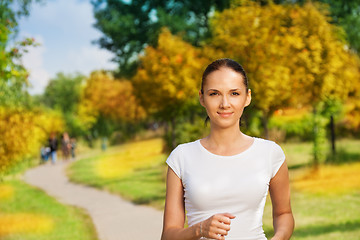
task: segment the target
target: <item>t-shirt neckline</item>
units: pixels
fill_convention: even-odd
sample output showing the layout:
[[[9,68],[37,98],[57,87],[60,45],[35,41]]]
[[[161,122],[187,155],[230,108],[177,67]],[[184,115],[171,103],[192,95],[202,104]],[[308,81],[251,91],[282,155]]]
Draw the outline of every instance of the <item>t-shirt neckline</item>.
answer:
[[[256,137],[252,137],[254,140],[252,144],[247,148],[243,151],[234,155],[224,156],[226,155],[220,155],[213,153],[208,150],[202,145],[200,141],[202,139],[199,139],[196,141],[202,151],[206,153],[215,157],[227,159],[230,159],[238,157],[245,154],[251,150],[254,146],[257,141],[257,139]]]

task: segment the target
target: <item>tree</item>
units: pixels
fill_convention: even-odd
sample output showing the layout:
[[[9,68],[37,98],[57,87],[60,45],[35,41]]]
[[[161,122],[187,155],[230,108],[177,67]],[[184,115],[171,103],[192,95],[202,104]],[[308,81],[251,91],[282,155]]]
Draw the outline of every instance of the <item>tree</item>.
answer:
[[[302,86],[298,85],[296,91],[302,95],[303,102],[311,105],[313,109],[314,119],[314,166],[324,157],[323,151],[320,147],[320,142],[325,142],[326,138],[325,132],[321,134],[330,118],[333,154],[335,154],[335,133],[333,120],[341,105],[348,97],[353,88],[353,84],[359,80],[359,64],[358,57],[350,51],[348,45],[342,38],[343,34],[342,29],[330,24],[331,19],[327,17],[327,11],[323,15],[313,4],[306,4],[303,6],[304,12],[297,11],[299,15],[293,20],[295,25],[302,26],[308,26],[299,32],[290,32],[295,36],[301,38],[303,46],[298,58],[294,59],[295,66],[299,66],[294,73],[295,82],[299,82]],[[317,121],[322,117],[327,119]],[[314,26],[313,22],[319,23]]]
[[[26,52],[26,47],[32,45],[36,45],[34,39],[28,38],[16,43],[11,46],[10,41],[11,37],[16,34],[18,26],[17,20],[21,17],[29,14],[28,8],[33,1],[29,0],[25,1],[16,1],[19,10],[14,10],[13,8],[14,1],[12,0],[0,2],[0,94],[0,105],[6,106],[26,104],[29,96],[25,90],[25,88],[28,84],[27,78],[28,74],[20,60],[24,52]]]
[[[346,38],[349,43],[351,48],[360,53],[360,0],[333,1],[335,0],[317,0],[317,2],[327,4],[327,6],[323,5],[323,8],[328,8],[330,12],[331,18],[331,22],[340,26],[345,30],[346,34]],[[276,0],[273,2],[280,4],[290,4],[299,3],[303,4],[309,1],[305,0]],[[263,0],[261,4],[268,4],[273,1],[269,0]]]
[[[142,52],[147,45],[156,46],[157,40],[162,27],[168,27],[173,34],[182,33],[184,38],[195,45],[199,45],[201,40],[208,35],[208,16],[216,9],[221,10],[230,6],[230,0],[204,0],[200,1],[182,0],[161,1],[147,0],[124,1],[102,0],[93,0],[94,12],[96,20],[95,27],[105,35],[96,42],[102,47],[116,54],[115,61],[119,63],[120,74],[128,77],[134,74],[137,68],[137,55]]]
[[[288,29],[286,27],[287,10],[284,6],[272,5],[262,7],[258,4],[249,2],[248,4],[243,6],[226,10],[220,13],[216,13],[211,22],[213,38],[205,48],[204,52],[212,58],[218,58],[224,56],[232,58],[243,64],[246,71],[247,71],[251,89],[253,90],[253,98],[252,105],[262,113],[262,120],[265,137],[268,137],[268,120],[274,111],[288,104],[292,95],[291,88],[292,90],[291,68],[288,64],[289,58],[292,58],[290,51],[291,40],[297,41],[287,34]]]
[[[97,131],[100,136],[107,137],[110,135],[115,128],[122,124],[134,123],[143,119],[145,115],[145,111],[140,105],[134,94],[134,89],[131,82],[123,79],[116,79],[109,73],[98,71],[92,73],[88,79],[86,79],[86,83],[81,94],[81,102],[78,110],[80,118],[84,128]]]
[[[214,54],[222,54],[233,58],[244,64],[249,75],[250,85],[253,90],[254,106],[262,111],[265,131],[267,119],[277,109],[288,105],[299,106],[307,104],[313,106],[315,117],[317,112],[317,105],[329,99],[336,99],[343,100],[347,97],[353,82],[359,80],[358,62],[357,57],[346,48],[346,43],[341,38],[341,29],[329,23],[330,19],[324,10],[320,11],[311,2],[302,6],[294,5],[279,5],[271,4],[264,6],[251,2],[246,2],[243,6],[226,10],[221,13],[217,13],[212,21],[213,37],[209,47],[216,50],[206,52]],[[314,151],[314,164],[318,163],[319,155]],[[314,129],[320,129],[319,122],[314,120]],[[316,149],[317,141],[317,135],[315,134],[314,143]]]
[[[106,117],[117,120],[133,121],[138,120],[144,117],[144,111],[137,101],[137,100],[134,94],[134,89],[131,82],[124,79],[116,79],[109,73],[99,71],[97,72],[93,72],[86,81],[86,85],[82,93],[82,102],[88,104],[98,114],[102,114]]]
[[[346,37],[351,47],[356,50],[359,55],[360,51],[360,1],[358,0],[336,1],[324,0],[324,2],[330,5],[331,14],[336,23],[343,27],[347,35]]]
[[[145,49],[145,53],[140,59],[141,63],[137,73],[132,80],[138,97],[142,104],[149,114],[156,114],[160,120],[171,123],[172,134],[175,134],[175,129],[176,119],[181,117],[183,109],[187,106],[197,100],[198,92],[200,88],[201,76],[205,63],[205,59],[200,56],[200,50],[183,41],[180,37],[172,35],[169,30],[163,29],[158,41],[157,48],[149,46]],[[177,146],[174,141],[175,137],[173,136],[172,147]]]
[[[342,122],[346,129],[350,130],[350,133],[354,136],[359,136],[360,130],[360,100],[359,102],[360,96],[360,81],[355,81],[353,85],[352,86],[352,91],[351,91],[344,107],[344,112],[345,116]]]
[[[79,74],[69,75],[62,73],[58,73],[55,78],[51,79],[45,89],[44,93],[41,97],[41,102],[50,108],[61,112],[63,116],[66,123],[66,131],[68,131],[71,136],[80,136],[84,133],[84,129],[80,120],[77,113],[77,109],[80,102],[81,85],[84,81],[85,77]]]
[[[71,75],[67,75],[63,73],[58,73],[55,78],[51,79],[45,89],[43,96],[43,100],[44,104],[53,109],[57,109],[64,113],[72,113],[76,111],[76,107],[80,100],[81,86],[82,82],[84,81],[85,77],[79,74]]]
[[[16,164],[28,158],[33,158],[38,156],[40,147],[45,144],[51,132],[62,132],[64,129],[64,123],[61,117],[56,112],[37,109],[28,110],[21,107],[17,107],[7,108],[0,106],[0,177],[3,175]]]
[[[27,46],[36,45],[35,40],[31,38],[27,38],[19,42],[12,41],[18,30],[18,18],[29,15],[29,9],[32,2],[40,2],[38,1],[27,0],[21,1],[8,0],[6,1],[0,1],[0,137],[0,176],[17,163],[27,158],[37,156],[41,145],[45,142],[50,131],[63,131],[63,123],[62,118],[54,113],[37,108],[32,105],[32,99],[26,90],[28,83],[28,73],[21,62],[21,57],[27,50]]]

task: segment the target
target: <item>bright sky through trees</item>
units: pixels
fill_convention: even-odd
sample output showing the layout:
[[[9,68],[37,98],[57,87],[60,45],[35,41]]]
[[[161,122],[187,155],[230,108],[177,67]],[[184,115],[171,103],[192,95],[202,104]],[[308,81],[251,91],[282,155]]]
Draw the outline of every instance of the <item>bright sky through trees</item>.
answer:
[[[30,9],[30,16],[22,18],[19,22],[19,27],[20,31],[17,39],[22,39],[24,36],[33,38],[42,45],[35,48],[31,48],[28,54],[24,55],[23,61],[25,66],[30,71],[30,83],[33,85],[29,92],[32,94],[42,93],[50,78],[54,78],[58,72],[71,73],[78,72],[88,75],[92,70],[103,69],[115,69],[116,65],[110,61],[112,57],[112,53],[98,47],[92,41],[98,39],[102,34],[92,26],[95,21],[93,15],[92,5],[86,0],[69,1],[53,0],[47,0],[44,4],[33,3]]]

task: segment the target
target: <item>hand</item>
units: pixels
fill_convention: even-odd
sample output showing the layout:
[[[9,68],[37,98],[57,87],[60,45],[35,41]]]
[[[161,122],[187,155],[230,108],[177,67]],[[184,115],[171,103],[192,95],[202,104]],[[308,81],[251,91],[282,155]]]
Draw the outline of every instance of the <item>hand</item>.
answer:
[[[229,213],[223,213],[221,214],[217,214],[212,216],[206,220],[201,223],[201,230],[202,237],[203,237],[220,240],[224,240],[226,238],[223,236],[227,236],[228,232],[230,229],[231,219],[235,219],[235,216]]]

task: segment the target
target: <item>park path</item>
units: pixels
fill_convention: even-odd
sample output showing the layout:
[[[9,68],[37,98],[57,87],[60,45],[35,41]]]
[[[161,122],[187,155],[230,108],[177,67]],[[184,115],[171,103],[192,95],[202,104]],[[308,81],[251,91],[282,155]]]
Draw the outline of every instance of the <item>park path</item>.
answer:
[[[161,235],[162,221],[162,212],[146,206],[135,205],[124,200],[120,197],[101,190],[73,183],[69,181],[65,173],[66,167],[69,163],[59,162],[54,165],[47,163],[29,170],[24,175],[24,181],[43,190],[48,194],[54,197],[62,203],[76,206],[85,209],[92,219],[98,234],[99,240],[159,240]]]

